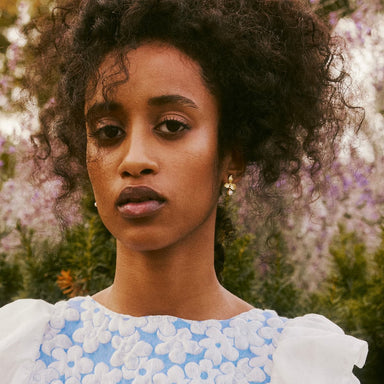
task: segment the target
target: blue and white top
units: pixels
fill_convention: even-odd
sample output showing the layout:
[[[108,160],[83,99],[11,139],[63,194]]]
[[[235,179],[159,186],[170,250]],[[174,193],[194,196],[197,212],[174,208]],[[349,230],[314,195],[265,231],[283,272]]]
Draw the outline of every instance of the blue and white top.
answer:
[[[182,383],[197,384],[204,383],[231,384],[261,383],[284,384],[346,384],[359,383],[352,373],[353,365],[363,366],[367,352],[366,343],[344,334],[341,329],[322,316],[310,315],[290,320],[278,316],[274,311],[254,309],[227,320],[215,320],[193,321],[165,315],[137,317],[112,312],[88,296],[75,298],[52,305],[39,300],[21,300],[0,309],[0,379],[3,384],[105,384]]]

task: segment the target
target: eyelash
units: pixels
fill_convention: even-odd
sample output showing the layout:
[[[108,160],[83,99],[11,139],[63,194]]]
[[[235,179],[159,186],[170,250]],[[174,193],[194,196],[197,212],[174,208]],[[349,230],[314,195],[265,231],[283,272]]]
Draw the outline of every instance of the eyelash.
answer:
[[[190,126],[186,123],[180,118],[170,117],[164,117],[153,129],[160,135],[164,137],[171,138],[175,138],[180,135],[186,130],[190,130]],[[89,133],[89,136],[107,144],[111,144],[119,139],[124,136],[125,132],[122,128],[117,125],[111,124],[107,124]],[[175,122],[178,126],[177,130],[173,131],[162,131],[161,128],[162,126],[167,125],[167,123],[175,124]],[[112,137],[108,137],[106,134],[107,129],[112,128],[116,130],[116,134]]]
[[[180,118],[172,117],[164,117],[161,122],[154,127],[154,131],[155,130],[160,134],[164,136],[172,137],[176,137],[176,136],[181,134],[186,130],[190,130],[190,126]],[[172,131],[166,132],[160,130],[160,126],[161,127],[168,124],[166,123],[176,123],[179,127],[177,128],[182,128],[181,130],[177,129],[176,131]]]
[[[107,124],[94,131],[89,133],[89,136],[98,140],[102,142],[113,142],[122,137],[125,133],[123,129],[117,125],[109,124]],[[106,134],[106,129],[111,128],[116,129],[116,135],[112,137],[108,137]]]

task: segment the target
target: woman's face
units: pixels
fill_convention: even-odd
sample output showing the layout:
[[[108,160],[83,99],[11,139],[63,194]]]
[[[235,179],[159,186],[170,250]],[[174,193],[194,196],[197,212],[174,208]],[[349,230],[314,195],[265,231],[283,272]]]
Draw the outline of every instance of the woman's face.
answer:
[[[224,167],[219,165],[218,152],[218,107],[216,99],[210,92],[202,80],[199,65],[174,47],[158,43],[147,43],[127,53],[129,80],[116,87],[106,103],[102,91],[102,84],[114,71],[115,56],[109,55],[99,69],[101,76],[96,92],[86,103],[85,111],[87,123],[87,166],[100,216],[106,226],[119,242],[129,249],[140,251],[161,249],[177,243],[204,227],[212,228],[221,182],[225,180]]]

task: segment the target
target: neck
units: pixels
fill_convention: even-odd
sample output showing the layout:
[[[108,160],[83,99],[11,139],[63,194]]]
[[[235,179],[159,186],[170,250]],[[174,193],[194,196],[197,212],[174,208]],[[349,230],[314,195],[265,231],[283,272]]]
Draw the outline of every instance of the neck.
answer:
[[[210,318],[228,318],[251,308],[251,307],[225,290],[217,280],[214,268],[214,230],[202,230],[198,236],[191,236],[178,243],[166,248],[154,251],[134,251],[126,247],[121,243],[117,242],[117,262],[115,279],[113,285],[95,296],[96,300],[115,312],[128,314],[134,316],[157,315],[168,315],[195,320],[202,320]]]
[[[213,266],[213,252],[206,247],[195,244],[188,247],[173,247],[169,249],[142,253],[123,250],[118,251],[116,274],[114,283],[111,289],[112,296],[121,304],[124,311],[129,311],[133,315],[166,314],[171,314],[180,316],[181,312],[185,312],[187,308],[193,308],[202,304],[209,294],[217,293],[221,288],[217,280]]]

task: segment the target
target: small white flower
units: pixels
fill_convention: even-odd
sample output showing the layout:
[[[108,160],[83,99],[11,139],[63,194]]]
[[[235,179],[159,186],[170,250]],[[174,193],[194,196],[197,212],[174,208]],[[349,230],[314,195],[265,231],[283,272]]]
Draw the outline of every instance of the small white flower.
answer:
[[[110,361],[111,365],[115,367],[118,367],[124,364],[125,368],[130,369],[136,369],[139,365],[140,359],[148,357],[153,351],[153,347],[149,344],[145,342],[140,340],[140,334],[136,331],[133,335],[128,337],[122,338],[118,336],[114,336],[112,339],[112,347],[116,350],[113,354]]]
[[[45,364],[42,360],[37,360],[37,361],[34,365],[33,370],[30,377],[31,377],[30,382],[32,384],[47,384],[52,383],[52,381],[59,378],[59,374],[58,373],[55,369],[51,368],[47,368]]]
[[[204,356],[207,359],[211,360],[216,365],[220,364],[223,356],[228,360],[234,361],[238,358],[239,354],[238,350],[234,348],[231,339],[229,339],[216,328],[209,328],[206,332],[207,338],[203,339],[199,343],[199,345],[207,349]]]
[[[65,379],[65,384],[81,384],[81,383],[80,379],[79,379],[75,377],[72,377],[70,378],[66,380]]]
[[[176,334],[176,329],[173,324],[177,319],[173,317],[169,316],[151,316],[147,318],[147,323],[143,328],[142,326],[142,331],[149,333],[153,333],[157,332],[158,336],[162,335],[166,337],[172,336]]]
[[[174,366],[173,366],[168,370],[167,374],[163,373],[159,373],[153,376],[153,383],[156,384],[186,384],[190,382],[186,378],[183,369],[176,365]]]
[[[285,322],[283,318],[279,317],[275,314],[275,315],[269,318],[268,317],[267,323],[270,327],[278,329],[284,327]]]
[[[90,359],[82,357],[83,353],[81,346],[73,346],[66,352],[60,348],[54,349],[51,356],[57,360],[50,364],[49,367],[55,369],[59,372],[60,376],[63,375],[65,376],[66,380],[73,377],[74,378],[80,379],[82,374],[90,373],[93,368],[93,363]]]
[[[238,361],[237,366],[232,363],[228,362],[224,363],[220,366],[220,370],[223,374],[216,378],[216,384],[225,384],[230,383],[243,384],[247,384],[250,382],[265,382],[266,376],[261,367],[257,366],[252,366],[248,358],[245,358]]]
[[[211,328],[216,328],[220,330],[222,328],[222,324],[217,320],[207,320],[205,321],[195,321],[191,323],[190,329],[193,334],[197,334],[201,335],[205,334],[208,329]]]
[[[258,334],[263,338],[267,340],[272,340],[272,339],[277,331],[273,328],[266,326],[268,327],[263,327],[259,329]]]
[[[103,308],[99,306],[97,302],[91,299],[86,299],[81,302],[81,308],[85,310],[81,312],[81,320],[85,322],[86,321],[90,321],[94,318],[94,314],[101,313],[104,317],[104,310]]]
[[[55,306],[55,310],[51,319],[50,320],[50,326],[53,328],[60,330],[65,327],[65,321],[78,321],[80,318],[80,313],[74,308],[70,307],[66,301],[61,301],[63,302],[58,302]]]
[[[105,344],[111,341],[112,335],[107,329],[109,324],[109,318],[105,316],[101,313],[96,313],[92,320],[86,321],[84,322],[83,327],[78,329],[73,333],[72,337],[74,341],[79,343],[83,343],[83,348],[86,353],[93,353],[98,349],[100,344]]]
[[[271,374],[272,364],[272,355],[275,349],[274,345],[272,343],[270,344],[264,344],[263,346],[259,347],[252,347],[250,348],[255,357],[251,359],[250,364],[251,366],[255,367],[259,367],[263,366],[264,367],[264,371],[269,375]]]
[[[97,364],[94,371],[94,374],[91,374],[84,377],[81,384],[116,384],[120,382],[122,378],[122,374],[121,370],[117,369],[113,369],[110,371],[108,366],[102,362]]]
[[[155,352],[160,355],[168,354],[169,359],[174,363],[181,364],[185,362],[186,357],[186,353],[195,355],[201,353],[202,349],[196,341],[192,340],[192,336],[191,332],[187,329],[183,328],[178,330],[176,335],[169,337],[159,336],[160,339],[164,341],[164,343],[158,344],[155,348]]]
[[[132,335],[138,328],[143,328],[147,323],[146,317],[130,318],[125,318],[118,316],[114,316],[111,320],[109,324],[109,330],[112,332],[118,331],[120,335],[124,337]]]
[[[133,379],[132,384],[145,384],[153,382],[153,376],[160,372],[164,367],[164,363],[159,359],[141,359],[139,366],[135,369],[127,369],[124,366],[122,370],[123,372],[123,377],[128,380]]]
[[[51,356],[51,353],[53,349],[57,348],[66,349],[70,348],[73,344],[71,340],[68,336],[63,334],[58,334],[59,330],[51,328],[45,332],[42,342],[42,347],[41,345],[42,350],[46,355]]]
[[[241,372],[244,372],[245,378],[245,383],[252,382],[264,382],[266,378],[266,376],[263,370],[264,364],[258,364],[261,362],[259,362],[254,359],[248,360],[250,359],[244,358],[238,362],[237,367]]]
[[[190,384],[197,384],[206,383],[213,384],[215,383],[215,379],[221,372],[217,369],[213,369],[212,361],[204,359],[204,360],[199,361],[199,363],[192,362],[187,364],[185,367],[185,371],[188,377],[191,378]]]
[[[260,346],[264,344],[265,340],[258,335],[258,331],[262,326],[262,322],[255,320],[251,321],[247,321],[241,318],[236,318],[230,322],[230,327],[224,329],[223,333],[228,337],[234,338],[234,343],[236,347],[241,350],[246,350],[252,345],[256,346]]]

